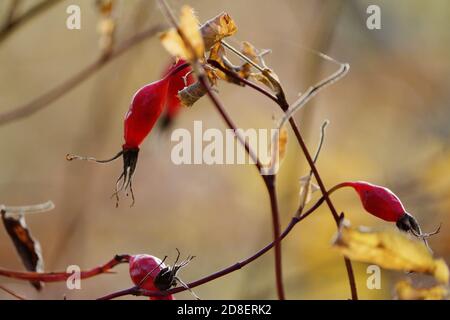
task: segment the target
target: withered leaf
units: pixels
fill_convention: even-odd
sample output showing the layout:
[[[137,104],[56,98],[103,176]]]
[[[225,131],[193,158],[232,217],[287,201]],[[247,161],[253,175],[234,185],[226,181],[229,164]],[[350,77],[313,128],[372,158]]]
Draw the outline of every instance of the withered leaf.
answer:
[[[400,300],[441,300],[446,299],[448,293],[448,289],[443,285],[437,285],[427,288],[417,288],[412,285],[410,281],[406,280],[402,280],[397,283],[395,287],[396,297]]]
[[[208,61],[216,68],[214,74],[217,77],[223,80],[240,85],[241,85],[241,82],[233,77],[229,77],[225,72],[221,71],[217,65],[224,69],[226,69],[235,73],[240,77],[246,79],[250,77],[251,73],[251,63],[246,62],[241,65],[233,65],[228,59],[226,55],[225,50],[223,46],[220,42],[216,42],[211,49]],[[243,42],[241,52],[244,55],[252,61],[256,62],[258,57],[256,50],[251,44],[247,42]]]
[[[224,63],[223,58],[225,54],[225,51],[223,47],[220,42],[218,42],[211,48],[208,61],[209,60],[210,60],[214,61],[222,67],[227,69],[227,68]],[[220,70],[219,69],[215,69],[213,75],[214,75],[223,80],[230,81],[230,80],[226,74]]]
[[[264,72],[254,73],[253,72],[250,76],[257,81],[260,82],[265,85],[277,94],[281,92],[281,89],[279,79],[277,75],[270,69],[265,69]]]
[[[394,270],[409,272],[415,272],[433,275],[438,282],[447,284],[449,280],[449,272],[448,267],[443,259],[434,259],[432,255],[426,247],[423,242],[411,238],[405,233],[391,229],[379,231],[372,231],[368,229],[354,228],[348,226],[342,225],[334,242],[334,246],[343,254],[352,260],[376,264],[384,268]]]
[[[26,224],[25,219],[23,215],[10,214],[5,211],[1,211],[2,218],[4,226],[14,245],[25,267],[28,271],[39,272],[43,272],[43,261],[40,244],[32,235]],[[38,281],[32,281],[31,284],[39,291],[42,287],[42,283]]]
[[[306,204],[310,202],[312,197],[312,194],[320,189],[316,184],[312,182],[312,176],[310,175],[305,175],[299,179],[300,187],[299,195],[300,199],[300,206],[303,208]]]
[[[170,54],[183,59],[191,61],[197,58],[202,58],[204,55],[205,49],[202,36],[198,27],[199,23],[197,17],[196,17],[192,8],[186,5],[181,8],[179,27],[185,38],[188,43],[184,41],[175,28],[172,28],[160,35],[160,39],[163,45]]]
[[[200,31],[202,35],[205,47],[207,51],[211,49],[216,43],[221,41],[224,38],[232,35],[238,30],[232,18],[226,13],[222,13],[207,21],[200,27]]]

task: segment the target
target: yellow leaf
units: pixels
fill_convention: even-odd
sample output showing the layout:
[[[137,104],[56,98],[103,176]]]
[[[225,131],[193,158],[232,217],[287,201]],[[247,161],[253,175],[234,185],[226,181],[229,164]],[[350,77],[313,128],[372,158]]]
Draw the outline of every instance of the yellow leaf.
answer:
[[[181,9],[179,28],[184,37],[183,39],[176,29],[172,28],[160,35],[161,42],[168,52],[177,57],[191,61],[203,57],[204,53],[204,46],[203,39],[198,27],[199,23],[191,7],[184,5]]]
[[[446,287],[442,285],[438,285],[428,288],[417,288],[413,287],[410,281],[402,280],[397,283],[395,287],[396,295],[398,299],[403,300],[441,300],[445,299],[448,294],[448,291]]]
[[[334,246],[343,254],[352,260],[376,264],[383,268],[400,271],[424,273],[433,275],[439,282],[447,284],[449,280],[449,271],[444,259],[434,259],[432,255],[423,242],[409,238],[407,234],[396,230],[372,231],[342,226],[334,242]]]
[[[253,45],[246,41],[245,40],[242,44],[241,53],[245,55],[247,57],[252,61],[256,63],[258,59],[258,56],[256,48]],[[240,77],[247,79],[251,74],[251,67],[252,67],[250,63],[246,62],[239,68],[238,73]]]
[[[281,89],[279,79],[277,75],[270,69],[265,69],[264,72],[256,73],[251,74],[251,77],[265,85],[269,88],[274,92],[277,93],[281,92]]]
[[[281,162],[284,158],[286,154],[287,148],[288,136],[288,132],[286,128],[284,127],[282,128],[281,128],[279,136],[279,145],[278,143],[279,151],[279,161]]]
[[[320,189],[317,185],[312,182],[311,175],[308,175],[301,177],[299,181],[300,183],[300,191],[299,193],[301,205],[299,205],[303,208],[306,204],[310,202],[313,193]]]
[[[226,68],[223,61],[223,56],[225,55],[225,51],[223,47],[220,42],[218,42],[211,48],[209,58],[208,60],[212,60],[214,61],[224,68]],[[229,81],[230,80],[226,74],[220,70],[219,69],[215,69],[214,71],[214,75],[223,80]]]
[[[208,50],[213,47],[216,43],[221,41],[224,38],[232,35],[238,30],[232,18],[226,13],[222,13],[204,23],[200,28],[200,31],[202,35],[206,50]]]

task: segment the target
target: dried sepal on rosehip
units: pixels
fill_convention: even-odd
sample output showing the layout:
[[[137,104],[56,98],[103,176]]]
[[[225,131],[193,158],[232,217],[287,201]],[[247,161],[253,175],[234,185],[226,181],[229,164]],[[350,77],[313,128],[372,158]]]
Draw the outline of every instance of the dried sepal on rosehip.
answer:
[[[131,278],[133,282],[137,287],[152,291],[166,291],[176,286],[178,283],[191,292],[196,299],[200,299],[193,292],[178,276],[179,271],[190,263],[195,256],[189,256],[184,260],[179,263],[180,253],[177,248],[177,257],[173,266],[168,266],[164,264],[166,257],[162,260],[151,255],[145,254],[134,255],[130,259],[129,269]],[[174,299],[173,295],[168,295],[166,296],[160,296],[150,297],[151,300],[172,300]]]

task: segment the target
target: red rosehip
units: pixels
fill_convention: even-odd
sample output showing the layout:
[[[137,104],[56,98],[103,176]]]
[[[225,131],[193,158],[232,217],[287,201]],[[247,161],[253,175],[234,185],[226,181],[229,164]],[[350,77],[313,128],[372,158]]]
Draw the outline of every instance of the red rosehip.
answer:
[[[171,76],[167,95],[166,107],[165,111],[163,115],[161,124],[163,129],[164,129],[170,126],[175,118],[178,114],[181,108],[181,103],[178,94],[179,91],[195,82],[194,76],[192,74],[192,68],[188,67],[177,73]],[[176,64],[172,63],[167,67],[163,74],[163,78],[164,77],[172,72],[176,68],[186,63],[186,61],[180,59]]]
[[[399,198],[390,190],[384,187],[375,185],[362,181],[355,182],[345,182],[337,185],[329,192],[332,192],[343,187],[352,187],[357,192],[366,211],[379,218],[391,222],[395,222],[397,227],[404,232],[410,232],[415,236],[422,239],[429,249],[426,238],[439,232],[440,226],[434,231],[430,233],[422,233],[420,226],[414,217],[407,212]]]
[[[129,268],[130,276],[134,284],[139,286],[144,289],[151,291],[160,291],[161,289],[155,284],[155,280],[157,280],[162,271],[167,270],[167,266],[163,262],[162,260],[158,258],[151,255],[143,254],[139,254],[137,255],[131,256],[129,263]],[[173,295],[167,295],[169,296],[154,297],[150,297],[150,300],[173,300],[175,299]]]
[[[68,154],[66,157],[69,161],[74,159],[91,161],[99,163],[105,163],[113,161],[121,157],[123,158],[123,170],[117,181],[115,193],[113,194],[116,198],[116,207],[118,206],[119,200],[119,192],[123,190],[129,190],[132,198],[132,206],[134,203],[134,198],[132,184],[132,180],[136,167],[139,151],[139,146],[150,132],[161,114],[166,103],[169,86],[171,79],[177,79],[177,74],[184,71],[190,65],[180,62],[171,68],[161,80],[149,84],[139,89],[133,97],[128,111],[125,116],[124,125],[124,143],[120,152],[110,159],[104,160],[100,160],[90,157],[85,157]]]
[[[357,192],[366,211],[377,217],[386,221],[397,222],[406,212],[405,208],[398,197],[390,190],[384,187],[371,184],[367,182],[359,181],[355,182],[345,182],[339,185],[343,187],[345,186],[352,187]]]
[[[124,125],[124,138],[125,142],[123,146],[123,150],[135,148],[138,148],[144,139],[150,132],[162,111],[166,100],[169,83],[169,78],[165,78],[154,82],[143,87],[136,92],[133,98],[129,109],[125,116]]]

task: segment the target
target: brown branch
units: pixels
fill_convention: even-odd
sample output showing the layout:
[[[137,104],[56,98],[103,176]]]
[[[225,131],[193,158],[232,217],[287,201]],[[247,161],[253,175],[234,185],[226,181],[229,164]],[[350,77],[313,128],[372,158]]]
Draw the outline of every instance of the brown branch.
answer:
[[[4,27],[0,31],[0,42],[4,40],[13,33],[12,32],[30,20],[37,16],[41,13],[55,5],[62,0],[47,0],[39,3],[27,11],[27,12],[15,19],[12,19],[13,17],[8,18],[7,22]]]
[[[322,197],[300,217],[294,216],[288,225],[276,241],[273,241],[248,258],[207,276],[183,286],[177,287],[167,291],[151,291],[145,290],[136,286],[123,290],[118,291],[99,298],[101,300],[108,300],[127,295],[162,296],[178,293],[204,284],[238,270],[244,267],[248,264],[256,260],[274,247],[276,242],[280,242],[291,232],[295,225],[303,220],[318,209],[326,198]],[[59,282],[67,280],[72,274],[64,272],[38,273],[34,272],[19,272],[0,269],[0,276],[3,276],[20,280],[33,280],[47,282]],[[87,271],[82,271],[80,275],[81,280],[109,272],[109,270],[119,264],[129,262],[130,255],[117,255],[111,260],[103,265]],[[331,188],[329,193],[333,192],[337,188]]]
[[[318,209],[325,199],[324,197],[321,197],[312,207],[299,217],[293,217],[288,225],[280,235],[279,237],[264,247],[254,254],[244,260],[235,263],[223,269],[197,280],[187,284],[188,287],[180,286],[167,291],[151,291],[143,289],[137,286],[111,293],[100,298],[97,299],[101,300],[109,300],[123,296],[129,295],[154,297],[161,296],[165,296],[182,292],[188,290],[187,288],[193,288],[207,283],[241,269],[250,263],[254,261],[275,247],[276,243],[279,243],[291,232],[295,225],[303,220]]]
[[[312,173],[315,177],[321,191],[338,227],[341,218],[338,214],[326,190],[325,186],[312,157],[301,134],[297,124],[294,118],[290,117],[289,122],[299,144],[301,149],[304,154]],[[285,112],[289,109],[289,105],[285,98],[283,93],[276,96],[269,92],[265,89],[241,77],[234,72],[222,67],[218,64],[214,64],[214,68],[215,66],[242,85],[247,85],[256,90],[277,103],[281,109]],[[347,272],[350,286],[352,299],[357,301],[358,297],[354,274],[351,262],[348,258],[344,257]],[[333,82],[332,77],[330,80],[321,82],[320,85],[313,86],[308,96],[305,97],[305,101],[317,93],[323,87]]]
[[[74,273],[60,272],[41,273],[35,272],[20,272],[2,269],[0,269],[0,276],[21,280],[33,281],[52,282],[58,282],[67,280]],[[85,279],[93,277],[101,274],[108,273],[111,269],[120,264],[129,262],[130,255],[116,255],[115,257],[103,265],[80,273],[80,279]]]
[[[159,0],[162,9],[172,25],[177,31],[180,37],[183,41],[186,47],[192,52],[194,59],[192,66],[197,75],[199,81],[206,90],[208,96],[211,100],[220,114],[227,124],[229,128],[233,129],[235,135],[255,164],[260,173],[261,173],[262,166],[258,157],[253,151],[246,140],[238,133],[237,128],[230,116],[228,114],[217,96],[210,87],[209,81],[203,69],[198,61],[196,52],[192,46],[189,40],[179,26],[173,13],[169,6],[165,0]],[[275,266],[276,284],[278,297],[281,301],[285,299],[282,276],[282,260],[281,245],[278,240],[280,235],[280,227],[278,207],[278,203],[275,186],[275,175],[269,176],[262,176],[268,191],[271,205],[271,209],[273,229],[273,237],[275,244]]]
[[[73,89],[107,64],[124,53],[129,49],[146,39],[153,36],[162,29],[159,25],[158,26],[154,26],[133,36],[125,41],[114,50],[110,55],[105,58],[100,58],[86,67],[70,78],[56,86],[56,87],[36,98],[30,102],[6,112],[0,114],[0,126],[28,117],[44,108]]]
[[[28,299],[24,297],[5,287],[0,285],[0,290],[1,290],[14,297],[18,299],[19,300],[26,300]]]
[[[279,300],[284,300],[285,298],[282,275],[282,259],[281,244],[278,240],[280,237],[280,226],[278,204],[275,185],[276,177],[275,175],[264,175],[262,177],[266,186],[269,195],[271,208],[273,231],[273,236],[275,248],[275,271],[277,292]],[[237,127],[226,111],[216,94],[212,91],[205,74],[200,74],[199,79],[200,83],[206,88],[209,97],[222,117],[230,128],[234,130],[235,134],[238,139],[244,146],[247,152],[254,160],[257,168],[261,173],[262,166],[259,160],[256,156],[252,156],[253,152],[248,143],[237,131]]]

